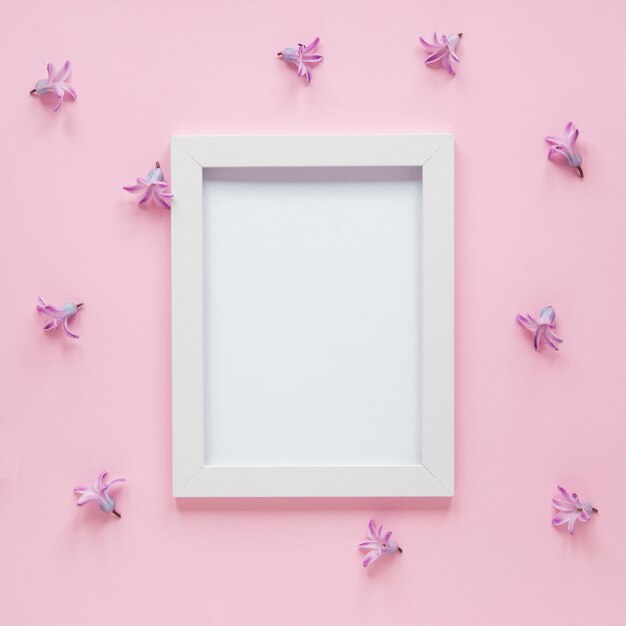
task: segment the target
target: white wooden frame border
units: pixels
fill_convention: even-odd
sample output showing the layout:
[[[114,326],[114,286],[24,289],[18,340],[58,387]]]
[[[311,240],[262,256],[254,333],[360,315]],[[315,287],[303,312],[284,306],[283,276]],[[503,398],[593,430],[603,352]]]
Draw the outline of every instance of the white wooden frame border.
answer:
[[[171,141],[172,188],[174,195],[171,230],[172,278],[172,370],[173,496],[180,497],[305,497],[452,496],[454,491],[454,141],[452,135],[372,135],[368,136],[174,136]],[[422,346],[422,465],[391,466],[205,466],[204,449],[203,249],[203,168],[233,167],[285,167],[289,166],[417,166],[422,168],[423,207]]]

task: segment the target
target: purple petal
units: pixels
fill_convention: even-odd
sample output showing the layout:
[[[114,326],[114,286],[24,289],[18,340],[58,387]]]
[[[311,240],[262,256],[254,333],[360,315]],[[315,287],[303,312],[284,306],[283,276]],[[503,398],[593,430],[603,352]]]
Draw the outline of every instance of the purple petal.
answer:
[[[69,76],[71,69],[71,65],[69,61],[66,61],[62,68],[55,74],[53,78],[54,82],[62,83],[66,81]]]
[[[540,340],[544,333],[544,328],[545,327],[541,326],[536,329],[536,330],[534,334],[533,342],[534,346],[534,349],[538,351],[540,346]]]
[[[368,552],[364,560],[363,561],[363,567],[366,567],[379,558],[382,554],[383,553],[379,550],[370,550],[372,551]]]
[[[433,52],[433,51],[437,50],[438,46],[427,41],[422,37],[420,35],[419,40],[420,45],[425,49],[425,50]]]
[[[442,47],[425,59],[425,63],[430,64],[435,63],[444,57],[448,52],[447,48]]]
[[[157,191],[157,192],[153,194],[153,199],[157,205],[163,208],[167,209],[171,209],[171,204],[166,194],[162,194]]]
[[[519,323],[529,330],[534,330],[538,327],[538,323],[530,316],[526,316],[518,314],[515,319]]]
[[[151,199],[153,191],[153,189],[150,185],[146,190],[143,196],[139,201],[138,203],[139,205],[143,205],[147,203]]]
[[[442,59],[442,65],[451,76],[455,76],[456,74],[451,62],[450,61],[449,57],[446,57]]]
[[[557,513],[552,520],[552,524],[555,526],[561,525],[568,522],[570,518],[570,516],[562,513]]]
[[[74,100],[77,98],[77,94],[75,88],[69,83],[66,82],[62,84],[62,88],[68,93],[71,95]]]
[[[63,323],[63,328],[65,333],[70,337],[75,339],[79,339],[79,336],[75,334],[71,331],[70,330],[68,326],[68,320],[70,316],[64,318]]]
[[[320,38],[316,37],[309,45],[304,47],[303,52],[306,53],[312,52],[316,49],[320,42]]]
[[[561,494],[567,501],[572,502],[572,499],[570,495],[562,486],[558,485],[557,484],[557,489]]]
[[[129,192],[133,193],[137,193],[145,189],[145,186],[140,184],[135,184],[137,185],[128,186],[124,186],[123,189]]]
[[[561,511],[571,512],[577,510],[573,504],[569,502],[564,502],[557,499],[552,499],[552,503],[555,508]]]
[[[545,141],[552,145],[558,146],[562,145],[563,141],[561,138],[554,136],[547,136],[546,138],[545,136]]]
[[[376,541],[377,541],[376,533],[376,529],[374,520],[370,520],[369,525],[368,523],[367,535],[371,540]]]

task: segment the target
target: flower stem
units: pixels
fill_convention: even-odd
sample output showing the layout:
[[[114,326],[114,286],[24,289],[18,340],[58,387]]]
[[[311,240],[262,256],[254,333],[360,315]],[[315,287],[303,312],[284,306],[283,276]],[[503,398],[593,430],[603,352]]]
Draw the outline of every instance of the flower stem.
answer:
[[[36,91],[36,89],[32,89],[29,93],[29,95],[31,95],[35,93]]]
[[[112,512],[112,513],[119,518],[121,518],[121,516],[114,508]]]
[[[592,508],[592,512],[598,513],[599,512],[598,509],[594,508]]]
[[[582,168],[579,166],[576,168],[578,172],[581,179],[584,179],[584,174]]]
[[[160,165],[159,161],[156,161],[156,168],[160,169]]]
[[[282,52],[278,52],[277,54],[277,58],[278,57],[282,58],[283,57],[283,53]]]
[[[398,547],[397,551],[400,553],[404,553],[403,552],[402,548]]]

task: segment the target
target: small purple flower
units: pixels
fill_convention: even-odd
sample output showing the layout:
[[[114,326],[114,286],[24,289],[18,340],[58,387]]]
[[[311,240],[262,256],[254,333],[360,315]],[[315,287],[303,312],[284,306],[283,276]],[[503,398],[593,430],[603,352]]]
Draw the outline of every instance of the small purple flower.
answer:
[[[368,551],[363,561],[363,567],[367,567],[371,563],[377,560],[384,554],[402,553],[403,551],[398,545],[396,541],[390,539],[392,534],[389,530],[383,537],[383,527],[382,523],[377,529],[374,520],[371,520],[368,525],[367,534],[369,541],[363,542],[359,544],[358,549]]]
[[[456,76],[452,61],[459,63],[461,59],[456,55],[456,50],[463,36],[462,32],[458,34],[442,35],[440,39],[435,31],[433,38],[433,43],[429,42],[420,36],[419,41],[421,45],[429,54],[425,61],[426,64],[431,65],[440,62],[443,68],[452,76]]]
[[[307,84],[311,82],[311,69],[310,65],[318,63],[323,60],[323,56],[319,54],[314,54],[320,42],[320,38],[316,37],[309,45],[298,44],[298,48],[287,48],[282,51],[277,53],[277,56],[287,62],[297,66],[298,70],[298,77],[304,76]]]
[[[137,184],[132,186],[124,186],[123,189],[132,193],[143,193],[142,197],[139,201],[138,205],[144,205],[148,203],[152,200],[162,208],[171,209],[171,198],[173,198],[173,194],[167,192],[167,182],[165,182],[163,173],[157,160],[155,168],[149,171],[146,178],[137,177]]]
[[[598,513],[598,510],[585,501],[581,503],[576,493],[569,494],[563,487],[557,485],[557,489],[565,500],[560,500],[556,498],[551,499],[553,506],[559,511],[552,520],[552,524],[556,526],[567,523],[570,535],[574,535],[574,528],[576,521],[587,522],[591,519],[591,512]]]
[[[565,157],[570,166],[576,168],[581,179],[585,177],[581,167],[582,161],[582,157],[576,150],[576,143],[579,133],[578,129],[576,129],[574,125],[571,121],[565,126],[564,138],[553,136],[549,136],[545,137],[545,141],[551,145],[547,156],[549,160],[556,153]]]
[[[36,308],[39,313],[51,319],[45,325],[43,329],[45,331],[56,330],[60,322],[66,335],[75,339],[80,337],[69,330],[68,323],[69,319],[77,313],[84,305],[83,303],[74,304],[74,303],[65,303],[61,309],[46,304],[40,296],[38,298],[39,303]]]
[[[53,63],[48,63],[47,68],[48,75],[47,78],[39,80],[35,83],[35,88],[30,91],[30,95],[35,94],[42,95],[48,93],[54,93],[57,97],[57,102],[54,111],[59,109],[63,101],[65,93],[68,93],[73,99],[77,99],[77,94],[73,86],[67,80],[71,71],[71,65],[69,61],[66,61],[62,68],[56,72]]]
[[[81,495],[77,502],[77,506],[82,506],[89,502],[96,502],[101,510],[106,513],[112,513],[119,518],[122,516],[115,510],[115,503],[108,493],[109,488],[116,483],[125,481],[125,478],[119,478],[106,482],[107,471],[102,471],[93,483],[93,488],[87,487],[76,487],[73,492]]]
[[[553,350],[559,350],[559,345],[563,340],[558,337],[552,330],[556,327],[555,318],[555,312],[552,306],[542,308],[538,321],[529,315],[524,316],[519,314],[515,317],[517,321],[528,330],[534,332],[534,346],[535,350],[539,350],[542,338]]]

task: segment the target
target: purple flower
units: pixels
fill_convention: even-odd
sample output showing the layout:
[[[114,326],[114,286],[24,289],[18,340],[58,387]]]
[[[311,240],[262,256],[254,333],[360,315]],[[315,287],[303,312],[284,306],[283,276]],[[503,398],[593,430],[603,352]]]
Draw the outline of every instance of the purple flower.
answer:
[[[426,64],[431,65],[441,62],[441,64],[451,76],[455,76],[456,73],[453,67],[452,61],[461,62],[455,51],[460,43],[463,33],[447,35],[442,35],[440,39],[435,31],[433,37],[433,43],[429,42],[420,36],[419,41],[421,45],[429,54],[425,61]]]
[[[108,482],[105,479],[107,475],[107,471],[102,471],[93,483],[93,488],[87,487],[78,487],[74,488],[74,493],[81,494],[77,502],[77,506],[82,506],[89,502],[96,502],[101,510],[106,513],[112,513],[119,518],[122,516],[115,510],[115,503],[108,493],[108,491],[113,484],[127,480],[124,478],[115,479]]]
[[[358,545],[359,550],[365,550],[367,553],[363,561],[363,567],[366,567],[384,554],[402,553],[402,550],[395,541],[390,539],[392,534],[389,530],[383,537],[383,527],[382,523],[377,529],[374,520],[371,520],[368,525],[367,534],[369,541],[363,542]]]
[[[43,329],[45,331],[56,330],[61,321],[65,335],[77,339],[80,337],[69,330],[68,323],[69,319],[77,313],[79,309],[83,307],[83,303],[74,304],[74,303],[67,303],[60,309],[50,305],[46,305],[42,298],[38,297],[39,303],[36,308],[39,313],[51,319],[45,325]]]
[[[320,42],[320,38],[316,37],[309,45],[298,44],[298,48],[287,48],[282,51],[277,53],[277,56],[289,63],[296,65],[298,69],[298,77],[304,76],[307,84],[311,82],[311,69],[310,64],[316,64],[323,60],[323,56],[319,54],[314,53]]]
[[[67,93],[76,100],[77,94],[74,88],[70,83],[66,82],[71,72],[71,65],[69,61],[66,61],[62,68],[56,72],[53,63],[48,63],[47,68],[48,76],[44,79],[38,80],[35,85],[35,88],[30,91],[31,95],[37,93],[39,96],[47,93],[55,93],[57,97],[57,103],[54,109],[56,112],[63,102],[64,94]]]
[[[566,158],[570,166],[576,168],[581,179],[585,177],[581,168],[582,158],[576,150],[576,143],[579,133],[572,122],[568,122],[565,128],[564,134],[564,138],[553,136],[549,136],[545,137],[545,141],[551,145],[547,156],[549,160],[555,153],[560,154]]]
[[[142,197],[139,201],[138,205],[144,205],[148,203],[152,200],[162,208],[171,209],[171,199],[174,195],[166,192],[167,184],[164,179],[163,171],[161,169],[158,160],[155,167],[149,171],[146,178],[137,178],[137,184],[132,186],[124,186],[123,189],[132,193],[143,193]]]
[[[552,306],[542,308],[538,321],[529,315],[524,316],[519,314],[516,316],[516,320],[527,329],[534,332],[534,346],[535,350],[539,350],[542,338],[553,350],[559,350],[559,345],[563,340],[556,336],[552,330],[556,327],[555,318],[555,312]]]
[[[598,513],[598,510],[585,501],[581,503],[576,493],[569,494],[563,487],[557,485],[557,489],[563,497],[563,500],[552,498],[552,505],[559,511],[552,520],[552,524],[556,526],[567,523],[570,535],[574,535],[574,528],[576,521],[587,522],[591,519],[591,512]]]

